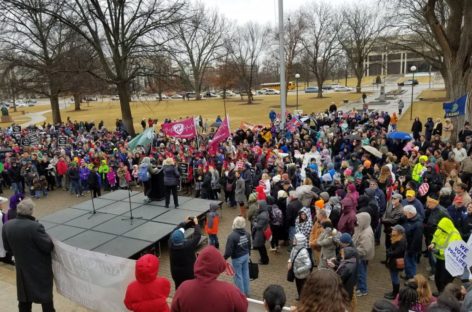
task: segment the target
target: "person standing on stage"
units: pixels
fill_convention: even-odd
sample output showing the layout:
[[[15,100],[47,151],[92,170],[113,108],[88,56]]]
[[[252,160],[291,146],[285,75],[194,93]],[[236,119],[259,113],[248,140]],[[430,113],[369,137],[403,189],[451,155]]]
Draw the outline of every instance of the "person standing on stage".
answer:
[[[16,267],[17,294],[19,303],[18,307],[20,312],[28,312],[32,311],[32,302],[41,303],[43,312],[54,312],[53,295],[53,276],[51,254],[54,247],[52,240],[46,232],[43,226],[32,216],[35,205],[31,199],[25,199],[18,204],[16,218],[7,222],[3,227],[2,234],[3,243],[6,251],[12,253],[15,259]]]
[[[164,160],[163,165],[164,181],[164,185],[166,190],[165,197],[165,204],[166,208],[169,208],[170,198],[172,192],[175,208],[179,207],[178,201],[177,186],[179,183],[180,175],[178,171],[172,158],[168,158]]]

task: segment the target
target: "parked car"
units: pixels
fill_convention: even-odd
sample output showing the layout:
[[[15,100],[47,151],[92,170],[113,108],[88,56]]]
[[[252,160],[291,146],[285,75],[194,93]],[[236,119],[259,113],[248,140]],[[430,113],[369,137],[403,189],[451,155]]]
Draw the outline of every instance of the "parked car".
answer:
[[[212,92],[207,91],[209,92],[204,93],[204,97],[209,98],[219,97],[218,96],[218,95]]]
[[[333,90],[334,86],[333,88],[333,85],[323,85],[322,88],[322,90]]]
[[[119,100],[119,96],[117,95],[115,95],[111,97],[111,99],[112,101]]]
[[[339,87],[335,87],[334,90],[336,92],[351,92],[352,90],[351,88],[342,86],[337,86]]]
[[[221,97],[225,96],[228,97],[232,97],[236,95],[235,93],[229,90],[226,90],[226,92],[221,91],[217,94]]]
[[[402,82],[399,82],[398,85],[399,86],[413,85],[417,85],[419,84],[418,80],[414,79],[415,80],[411,79],[409,79]]]
[[[169,97],[172,99],[181,99],[184,97],[180,94],[176,94],[178,93],[175,94]]]
[[[88,102],[91,101],[96,101],[99,99],[95,96],[87,96],[83,99]]]
[[[318,89],[319,91],[318,87],[308,87],[306,88],[305,89],[305,93],[318,93]]]
[[[279,95],[280,93],[280,91],[279,90],[271,89],[266,89],[265,93],[263,94],[268,95]]]

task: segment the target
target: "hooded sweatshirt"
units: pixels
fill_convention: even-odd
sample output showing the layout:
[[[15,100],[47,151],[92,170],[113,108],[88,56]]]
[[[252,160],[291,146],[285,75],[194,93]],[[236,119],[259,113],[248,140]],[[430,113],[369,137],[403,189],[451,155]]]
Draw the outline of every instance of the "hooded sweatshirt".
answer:
[[[454,226],[453,222],[448,217],[443,217],[439,222],[436,230],[433,236],[432,242],[435,246],[434,245],[435,252],[434,254],[436,258],[441,260],[445,260],[445,256],[444,254],[445,250],[450,243],[454,241],[458,241],[462,239],[458,230]]]
[[[375,245],[374,234],[370,224],[371,221],[369,213],[363,212],[356,215],[357,223],[354,233],[353,238],[353,242],[358,252],[359,258],[363,260],[372,260],[375,255],[375,251],[374,247]]]
[[[246,298],[235,285],[226,282],[217,280],[218,276],[226,270],[226,262],[222,256],[214,246],[208,246],[201,251],[194,267],[195,279],[185,281],[177,290],[173,298],[171,309],[172,312],[204,312],[208,311],[229,312],[246,312],[248,308],[248,302]]]
[[[147,254],[138,259],[136,262],[135,272],[136,280],[129,284],[125,296],[124,303],[129,310],[136,312],[141,312],[170,311],[166,301],[166,300],[170,292],[170,282],[165,278],[157,276],[159,268],[159,260],[155,255]]]

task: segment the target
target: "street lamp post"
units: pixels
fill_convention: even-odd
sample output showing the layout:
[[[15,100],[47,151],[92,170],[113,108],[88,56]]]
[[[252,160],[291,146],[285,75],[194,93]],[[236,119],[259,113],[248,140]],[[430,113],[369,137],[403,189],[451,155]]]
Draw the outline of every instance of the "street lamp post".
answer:
[[[412,72],[413,76],[411,86],[412,86],[411,95],[411,100],[410,115],[410,119],[411,121],[413,117],[414,97],[414,81],[415,73],[417,69],[414,65],[410,67],[410,71]]]
[[[298,111],[299,100],[298,97],[298,83],[300,76],[301,75],[297,73],[296,75],[295,73],[296,85],[296,110]]]

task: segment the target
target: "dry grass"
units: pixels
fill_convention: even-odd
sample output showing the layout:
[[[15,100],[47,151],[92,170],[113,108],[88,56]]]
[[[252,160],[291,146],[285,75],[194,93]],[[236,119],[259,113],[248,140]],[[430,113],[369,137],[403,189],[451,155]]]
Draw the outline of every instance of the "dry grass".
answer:
[[[430,80],[429,76],[416,76],[415,74],[415,80],[416,80],[421,84],[428,84]],[[400,78],[395,82],[398,83],[403,82],[407,80],[408,80],[413,78],[410,76],[406,77],[402,77]],[[436,81],[435,80],[435,76],[434,73],[431,77],[432,82]]]
[[[155,101],[141,102],[132,102],[131,106],[135,128],[138,132],[141,129],[140,122],[142,118],[156,118],[160,121],[166,118],[176,119],[181,117],[202,115],[204,118],[208,118],[210,124],[215,120],[216,115],[224,116],[224,107],[222,99],[208,99],[199,101],[168,100],[160,102]],[[257,96],[254,104],[248,105],[245,101],[241,101],[239,97],[226,100],[227,112],[230,116],[231,125],[233,129],[237,128],[242,121],[253,123],[264,124],[268,124],[268,114],[271,109],[280,112],[279,96]],[[93,120],[97,122],[102,119],[106,127],[114,127],[116,118],[121,118],[121,113],[118,101],[110,102],[90,102],[89,106],[86,104],[82,105],[83,111],[74,112],[72,107],[61,111],[62,119],[65,120],[69,117],[73,120]],[[352,93],[330,93],[321,99],[316,98],[316,94],[306,94],[299,92],[299,108],[308,113],[325,111],[333,101],[340,107],[343,100],[355,101],[360,100],[360,94]],[[292,111],[295,109],[296,99],[295,95],[288,95],[288,111]],[[48,121],[51,122],[51,113],[44,114]]]
[[[32,119],[28,117],[25,114],[29,113],[30,111],[26,110],[29,108],[22,108],[18,108],[17,112],[13,112],[13,110],[9,111],[9,114],[12,118],[14,123],[16,123],[20,124],[28,122],[28,121]],[[10,122],[6,123],[1,123],[0,121],[0,125],[5,126],[10,126],[11,123]],[[44,107],[42,110],[45,110]],[[40,111],[42,111],[41,110],[37,110]]]
[[[432,117],[434,121],[434,119],[439,118],[444,119],[444,113],[442,105],[447,99],[445,98],[446,92],[444,89],[429,89],[422,92],[418,98],[422,98],[424,100],[416,101],[414,103],[413,114],[413,119],[418,116],[424,124],[428,117]],[[412,122],[410,119],[410,107],[402,116],[398,123],[398,128],[400,131],[411,132],[411,126]]]

